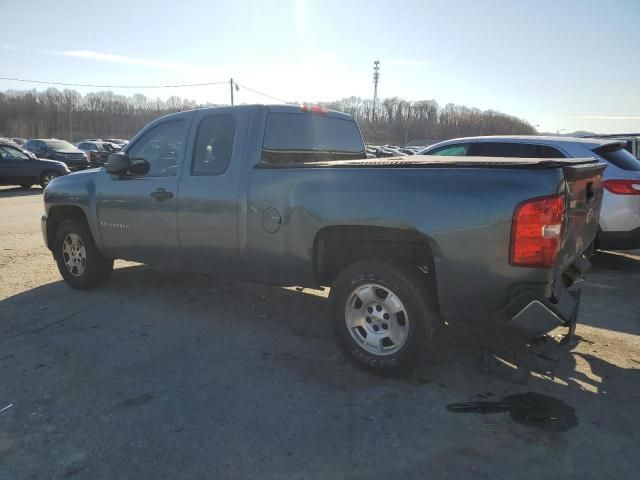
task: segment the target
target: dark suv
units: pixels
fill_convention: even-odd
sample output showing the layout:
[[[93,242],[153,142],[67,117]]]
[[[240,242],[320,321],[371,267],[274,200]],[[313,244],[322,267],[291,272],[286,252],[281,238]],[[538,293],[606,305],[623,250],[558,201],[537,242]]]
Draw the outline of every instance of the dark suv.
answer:
[[[55,160],[65,163],[71,170],[80,170],[89,168],[90,164],[86,154],[65,140],[51,139],[32,139],[27,141],[23,148],[34,153],[39,158]]]
[[[0,140],[0,185],[20,185],[24,188],[28,188],[37,183],[45,188],[51,180],[59,176],[68,174],[69,170],[65,164],[60,161],[39,159],[11,143]]]
[[[109,155],[120,150],[107,141],[86,141],[82,141],[77,144],[77,148],[85,152],[88,156],[91,166],[103,166],[107,161]]]

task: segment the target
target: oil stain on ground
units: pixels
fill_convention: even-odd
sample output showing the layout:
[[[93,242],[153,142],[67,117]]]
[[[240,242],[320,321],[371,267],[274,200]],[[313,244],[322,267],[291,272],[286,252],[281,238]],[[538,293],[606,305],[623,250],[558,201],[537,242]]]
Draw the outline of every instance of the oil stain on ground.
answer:
[[[575,409],[558,399],[538,393],[527,393],[510,395],[496,401],[485,401],[487,400],[451,404],[446,406],[450,412],[461,413],[478,413],[482,414],[509,413],[511,418],[514,422],[550,432],[564,432],[578,425],[578,420],[575,413]]]

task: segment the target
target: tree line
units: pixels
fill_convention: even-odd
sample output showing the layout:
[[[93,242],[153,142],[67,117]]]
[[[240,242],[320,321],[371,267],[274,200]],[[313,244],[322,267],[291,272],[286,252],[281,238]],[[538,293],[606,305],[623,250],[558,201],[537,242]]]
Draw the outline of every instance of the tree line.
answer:
[[[534,127],[525,120],[493,110],[482,110],[450,103],[441,108],[435,100],[409,101],[395,97],[381,100],[374,109],[373,100],[351,97],[337,101],[324,103],[325,107],[353,115],[357,120],[367,143],[402,145],[412,144],[417,145],[426,145],[453,138],[484,135],[523,135],[536,133]]]
[[[50,88],[46,90],[8,91],[0,94],[0,136],[31,138],[63,138],[74,142],[84,138],[130,138],[153,119],[174,112],[212,105],[197,105],[194,101],[173,96],[165,100],[158,98],[153,99],[141,94],[129,96],[119,95],[109,91],[94,92],[83,95],[74,90]],[[354,116],[358,122],[367,143],[405,145],[410,143],[423,145],[446,139],[464,136],[502,134],[536,134],[535,129],[526,121],[497,111],[472,108],[450,104],[440,107],[435,100],[409,101],[395,97],[382,100],[374,107],[372,99],[350,97],[338,101],[321,103],[327,108],[345,112]]]
[[[40,92],[35,90],[21,91],[8,91],[0,94],[0,135],[4,136],[28,138],[62,138],[73,142],[86,138],[130,138],[149,122],[161,116],[183,110],[196,108],[197,104],[193,101],[174,96],[164,100],[159,98],[151,99],[139,93],[129,97],[108,91],[94,92],[83,95],[74,90],[50,88]]]

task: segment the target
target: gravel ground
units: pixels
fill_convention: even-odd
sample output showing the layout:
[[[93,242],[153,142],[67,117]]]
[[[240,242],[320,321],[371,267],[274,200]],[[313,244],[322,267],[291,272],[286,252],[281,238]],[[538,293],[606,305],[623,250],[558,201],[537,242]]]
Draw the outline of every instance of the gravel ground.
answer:
[[[640,461],[632,452],[640,441],[640,256],[599,251],[585,287],[579,325],[574,343],[560,348],[553,338],[532,344],[507,331],[472,325],[450,325],[437,334],[434,349],[409,376],[391,379],[369,375],[347,362],[333,341],[326,318],[326,292],[224,282],[200,276],[159,273],[140,265],[120,261],[109,285],[94,291],[72,291],[62,281],[38,230],[42,204],[40,189],[25,191],[3,187],[0,194],[0,479],[134,479],[219,478],[227,479],[428,478],[550,478],[637,478]]]

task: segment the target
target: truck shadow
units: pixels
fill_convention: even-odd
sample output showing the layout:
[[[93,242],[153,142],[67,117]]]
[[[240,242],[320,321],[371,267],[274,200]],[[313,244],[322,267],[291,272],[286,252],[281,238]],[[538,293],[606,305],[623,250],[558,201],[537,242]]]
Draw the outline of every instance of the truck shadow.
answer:
[[[9,298],[0,302],[0,342],[21,342],[38,335],[44,335],[56,328],[80,328],[83,322],[92,321],[91,310],[104,305],[126,305],[132,312],[122,314],[116,321],[132,329],[139,325],[150,326],[159,316],[173,328],[189,327],[205,339],[201,345],[207,345],[207,336],[242,329],[243,334],[267,337],[261,351],[252,353],[259,361],[267,363],[266,376],[271,368],[285,368],[301,382],[323,383],[331,388],[350,392],[354,389],[376,387],[391,384],[407,390],[429,386],[465,401],[491,398],[524,391],[544,392],[555,397],[568,397],[575,391],[590,396],[603,395],[609,390],[608,398],[632,398],[631,388],[639,379],[640,358],[629,360],[637,363],[629,368],[606,361],[589,339],[577,337],[572,347],[560,347],[551,336],[533,342],[499,326],[457,324],[441,328],[435,337],[432,349],[413,370],[393,379],[371,375],[353,366],[338,349],[333,337],[328,316],[326,292],[285,288],[211,279],[205,276],[155,272],[144,265],[115,269],[111,282],[102,289],[87,291],[71,290],[61,281],[41,286]],[[598,328],[606,329],[611,316],[597,319]],[[109,322],[100,327],[100,335],[109,335]],[[256,348],[248,343],[246,348]]]
[[[28,189],[23,189],[22,187],[0,188],[0,198],[18,197],[36,195],[41,195],[43,191],[39,186],[37,187],[32,187]]]

